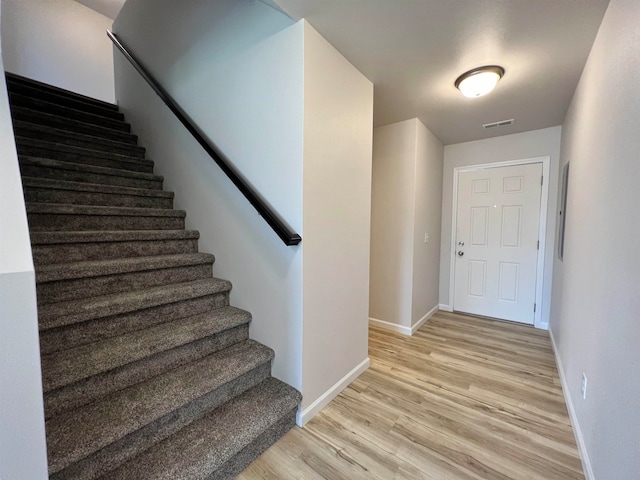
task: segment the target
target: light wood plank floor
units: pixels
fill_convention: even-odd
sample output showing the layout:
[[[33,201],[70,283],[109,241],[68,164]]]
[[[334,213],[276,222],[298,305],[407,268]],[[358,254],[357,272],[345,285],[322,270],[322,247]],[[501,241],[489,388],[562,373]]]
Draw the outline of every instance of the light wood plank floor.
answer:
[[[545,480],[584,479],[582,468],[563,397],[548,334],[531,327],[443,312],[439,312],[411,338],[374,327],[370,328],[369,349],[372,366],[302,429],[295,427],[237,477],[242,480],[267,479],[398,479],[463,480],[510,479]]]

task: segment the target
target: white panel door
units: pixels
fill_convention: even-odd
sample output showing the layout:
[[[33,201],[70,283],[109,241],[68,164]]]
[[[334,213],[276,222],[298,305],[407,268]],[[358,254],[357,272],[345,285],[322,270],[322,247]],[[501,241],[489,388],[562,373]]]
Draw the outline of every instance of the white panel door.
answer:
[[[536,281],[541,192],[542,163],[483,169],[460,173],[458,177],[454,295],[454,309],[458,311],[524,323],[533,325]]]

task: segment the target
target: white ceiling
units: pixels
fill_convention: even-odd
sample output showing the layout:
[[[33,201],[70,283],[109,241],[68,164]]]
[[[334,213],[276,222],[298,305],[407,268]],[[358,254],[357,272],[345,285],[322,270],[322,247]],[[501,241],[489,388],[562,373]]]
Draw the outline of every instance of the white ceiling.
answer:
[[[609,0],[262,0],[279,8],[294,19],[306,18],[317,30],[374,84],[374,125],[378,126],[417,117],[445,144],[450,144],[560,125],[578,81]],[[491,64],[501,65],[507,71],[495,91],[485,97],[470,99],[463,97],[453,84],[459,74],[476,67]],[[76,0],[114,19],[126,0]],[[515,118],[514,125],[484,130],[482,124]]]
[[[82,4],[105,16],[114,20],[117,16],[120,10],[124,4],[126,0],[76,0],[77,2]]]
[[[445,144],[449,144],[559,125],[563,120],[609,0],[273,0],[294,19],[306,18],[317,30],[374,84],[374,124],[378,126],[417,117]],[[504,66],[506,72],[495,91],[485,97],[470,99],[463,97],[453,84],[460,74],[475,67],[492,64]],[[481,124],[515,118],[515,125],[484,130]]]

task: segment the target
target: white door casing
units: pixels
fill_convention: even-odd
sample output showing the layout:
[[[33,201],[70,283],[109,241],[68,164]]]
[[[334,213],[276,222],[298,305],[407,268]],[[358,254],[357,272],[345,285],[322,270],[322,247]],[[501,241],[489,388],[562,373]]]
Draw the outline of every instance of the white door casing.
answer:
[[[536,295],[541,197],[542,190],[541,181],[543,170],[542,162],[522,165],[479,169],[458,173],[456,223],[454,230],[454,273],[455,277],[454,286],[453,306],[455,310],[530,324],[534,323],[534,307]]]

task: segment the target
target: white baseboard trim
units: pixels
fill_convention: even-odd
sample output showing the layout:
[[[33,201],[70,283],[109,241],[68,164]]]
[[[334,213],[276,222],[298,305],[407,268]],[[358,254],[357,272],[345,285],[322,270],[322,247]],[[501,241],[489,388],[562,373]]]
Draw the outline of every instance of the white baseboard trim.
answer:
[[[577,417],[562,364],[562,362],[558,352],[555,340],[551,328],[549,332],[560,379],[564,396],[574,433],[581,459],[586,480],[595,480],[595,478],[584,440]]]
[[[369,317],[369,323],[374,326],[385,329],[400,333],[404,335],[411,336],[427,321],[440,309],[441,309],[439,305],[436,305],[426,314],[415,323],[412,327],[408,327],[381,320],[375,318]]]
[[[411,335],[412,335],[428,320],[439,310],[439,305],[435,305],[432,309],[417,322],[412,326],[411,331]]]
[[[444,304],[440,304],[439,307],[440,310],[449,312],[453,312],[453,309],[451,305]]]
[[[388,322],[370,317],[369,319],[369,323],[374,326],[393,331],[409,336],[413,335],[412,334],[412,329],[408,327]]]
[[[299,427],[302,427],[310,420],[321,410],[328,404],[361,374],[369,368],[370,364],[370,360],[368,357],[354,368],[310,405],[302,411],[299,410],[296,415],[296,422]]]

